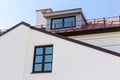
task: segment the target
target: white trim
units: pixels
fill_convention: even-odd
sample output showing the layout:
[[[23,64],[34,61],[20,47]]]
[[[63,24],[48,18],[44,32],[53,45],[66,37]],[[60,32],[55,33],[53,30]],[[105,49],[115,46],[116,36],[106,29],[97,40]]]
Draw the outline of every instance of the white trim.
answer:
[[[78,9],[72,9],[66,10],[56,11],[48,13],[44,13],[44,17],[49,17],[59,15],[72,14],[77,13],[81,13],[82,12],[81,8],[76,8]]]

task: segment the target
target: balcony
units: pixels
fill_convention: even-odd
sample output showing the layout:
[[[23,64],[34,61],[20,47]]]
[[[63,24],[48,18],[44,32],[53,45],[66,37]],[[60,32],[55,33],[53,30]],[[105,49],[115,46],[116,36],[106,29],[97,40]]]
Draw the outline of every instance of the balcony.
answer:
[[[59,23],[52,25],[53,26],[54,26],[52,29],[48,30],[46,28],[47,26],[51,26],[50,24],[46,25],[37,25],[36,27],[46,30],[53,33],[62,34],[67,34],[68,36],[69,33],[73,33],[77,32],[81,33],[82,31],[83,33],[86,32],[92,31],[95,32],[93,31],[100,32],[107,31],[105,32],[115,30],[117,30],[115,31],[120,30],[120,16],[115,16],[113,17],[107,17],[95,19],[90,19],[86,21],[87,22],[83,24],[79,24],[84,21],[69,22],[67,23]],[[70,26],[65,27],[67,26],[63,26],[60,28],[58,28],[58,25],[65,25],[63,24],[67,24]],[[75,23],[77,24],[74,24]]]

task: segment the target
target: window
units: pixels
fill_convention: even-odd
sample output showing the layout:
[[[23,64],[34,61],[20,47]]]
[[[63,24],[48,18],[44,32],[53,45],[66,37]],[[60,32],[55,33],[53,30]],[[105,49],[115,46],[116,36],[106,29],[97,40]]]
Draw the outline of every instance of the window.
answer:
[[[51,29],[56,29],[54,28],[58,29],[65,28],[75,27],[75,21],[76,23],[75,18],[75,16],[71,16],[73,17],[68,17],[60,18],[56,18],[51,20]]]
[[[49,46],[43,46],[35,47],[34,59],[33,66],[33,70],[34,74],[36,72],[51,72],[52,70],[52,60],[53,50],[53,46],[51,45],[47,45]]]

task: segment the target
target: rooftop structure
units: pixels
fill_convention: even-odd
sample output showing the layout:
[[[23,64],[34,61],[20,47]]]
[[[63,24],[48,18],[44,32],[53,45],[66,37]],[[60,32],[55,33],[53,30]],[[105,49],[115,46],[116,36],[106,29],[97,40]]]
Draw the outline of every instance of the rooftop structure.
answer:
[[[86,19],[83,14],[81,8],[75,8],[77,9],[62,10],[58,11],[54,11],[51,9],[49,9],[37,10],[37,23],[36,27],[39,28],[41,28],[47,31],[54,33],[60,34],[65,36],[78,35],[83,34],[103,32],[105,31],[106,32],[116,30],[120,30],[120,29],[118,29],[120,25],[120,16],[108,17],[101,18],[95,19]],[[50,12],[45,12],[45,11],[46,10],[48,11]],[[41,13],[44,12],[46,13]]]

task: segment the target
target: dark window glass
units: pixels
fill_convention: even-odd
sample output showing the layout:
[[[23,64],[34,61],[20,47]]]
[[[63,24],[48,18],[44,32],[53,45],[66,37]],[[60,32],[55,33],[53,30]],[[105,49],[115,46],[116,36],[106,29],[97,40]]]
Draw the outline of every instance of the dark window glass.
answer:
[[[42,61],[42,57],[44,56],[36,56],[35,61],[37,63],[43,62]]]
[[[34,61],[33,66],[33,72],[51,72],[52,70],[52,60],[53,50],[53,46],[51,45],[47,46],[43,46],[37,47],[35,49],[35,54],[34,59],[35,57]]]
[[[45,51],[46,53],[44,54],[52,54],[52,47],[46,47]]]
[[[34,71],[42,71],[42,64],[35,64]]]
[[[51,25],[52,29],[56,29],[54,28],[59,29],[64,28],[75,27],[75,16],[71,16],[73,17],[66,17],[62,18],[52,19],[52,24]]]
[[[36,54],[43,54],[43,48],[36,48]]]
[[[49,70],[47,71],[51,70],[52,67],[50,66],[52,66],[51,63],[47,63],[46,65],[45,63],[44,69],[45,71]]]
[[[62,26],[62,19],[56,19],[52,20],[52,26],[53,30],[55,28],[61,28]]]
[[[67,18],[64,18],[64,27],[71,27],[75,26],[75,17],[71,17]]]
[[[52,55],[48,55],[46,56],[45,57],[45,62],[52,62]]]

